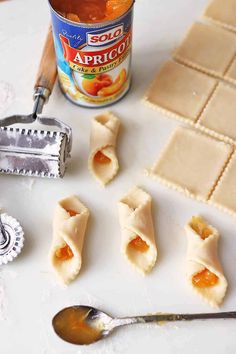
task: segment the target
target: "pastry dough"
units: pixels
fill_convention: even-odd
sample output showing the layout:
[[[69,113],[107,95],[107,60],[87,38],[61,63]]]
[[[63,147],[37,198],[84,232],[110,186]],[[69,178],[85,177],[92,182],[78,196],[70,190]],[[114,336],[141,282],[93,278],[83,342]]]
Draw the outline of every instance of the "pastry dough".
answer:
[[[168,61],[162,68],[144,98],[144,101],[152,107],[157,109],[172,117],[185,121],[189,123],[194,123],[197,119],[208,101],[216,86],[217,82],[216,80],[202,73],[172,61]]]
[[[201,23],[194,23],[191,27],[187,35],[181,44],[174,53],[174,58],[182,63],[190,66],[204,72],[223,78],[224,75],[236,54],[236,35],[219,27]]]
[[[235,17],[236,9],[236,0],[212,0],[206,9],[204,13],[204,16],[208,19],[222,26],[232,30],[236,30],[236,15]]]
[[[149,175],[159,180],[166,185],[182,192],[188,196],[199,200],[206,201],[211,193],[223,170],[233,150],[232,146],[223,142],[218,141],[210,137],[195,130],[188,129],[183,127],[178,127],[174,132],[169,142],[163,151],[159,159],[154,165],[149,172]]]
[[[225,75],[225,79],[233,83],[234,84],[236,84],[236,57],[231,64],[226,74]]]
[[[218,259],[217,251],[219,235],[218,231],[214,228],[206,223],[202,218],[198,217],[194,217],[186,226],[186,231],[188,243],[187,258],[187,278],[191,287],[206,301],[212,306],[217,307],[221,304],[225,295],[227,287],[227,281],[223,273],[222,268]],[[210,271],[214,276],[218,277],[214,285],[208,286],[204,286],[200,287],[195,285],[193,281],[194,276],[200,273],[205,270]],[[208,230],[210,231],[208,237],[204,239],[201,236],[193,227],[193,222],[198,222],[206,224]]]
[[[236,90],[233,88],[220,83],[202,114],[198,123],[200,126],[200,128],[205,128],[206,132],[209,132],[214,135],[221,139],[232,141],[236,141]]]
[[[90,144],[90,154],[88,163],[89,169],[93,175],[100,183],[104,185],[111,181],[115,176],[118,172],[119,166],[115,150],[116,146],[116,142],[120,123],[119,119],[110,113],[105,113],[98,116],[93,120],[92,125]],[[103,161],[98,161],[97,156],[102,157]]]
[[[232,157],[227,166],[223,174],[212,195],[210,199],[210,203],[221,209],[226,212],[236,217],[236,151],[232,156]]]
[[[82,261],[82,252],[86,228],[89,215],[89,210],[81,203],[77,197],[72,196],[58,202],[55,211],[53,222],[53,239],[50,253],[50,257],[52,265],[57,274],[64,283],[67,284],[71,282],[78,274],[80,270]]]
[[[144,274],[150,271],[155,264],[157,256],[157,252],[154,229],[151,212],[151,205],[152,199],[150,195],[138,187],[134,187],[125,197],[121,199],[118,205],[119,215],[122,237],[122,243],[121,248],[122,252],[130,263],[140,272]],[[136,239],[144,247],[141,251],[132,246]]]

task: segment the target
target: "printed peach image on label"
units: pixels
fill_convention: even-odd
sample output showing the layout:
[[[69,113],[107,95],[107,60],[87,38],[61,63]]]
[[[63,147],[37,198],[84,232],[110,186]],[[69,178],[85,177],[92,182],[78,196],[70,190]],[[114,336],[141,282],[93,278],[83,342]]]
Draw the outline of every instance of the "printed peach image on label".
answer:
[[[105,106],[118,100],[128,91],[130,84],[130,70],[131,58],[132,36],[132,7],[122,16],[112,21],[106,22],[87,24],[81,23],[77,21],[73,22],[63,17],[52,8],[52,16],[54,40],[57,57],[59,80],[61,88],[64,93],[70,100],[79,105],[90,107]]]

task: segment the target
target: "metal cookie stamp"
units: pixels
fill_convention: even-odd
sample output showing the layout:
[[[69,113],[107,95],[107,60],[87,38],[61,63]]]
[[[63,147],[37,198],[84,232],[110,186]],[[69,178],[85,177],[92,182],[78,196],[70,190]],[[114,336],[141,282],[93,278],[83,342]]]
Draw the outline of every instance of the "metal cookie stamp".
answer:
[[[16,258],[21,251],[23,247],[24,243],[24,233],[22,228],[18,221],[14,218],[5,213],[0,215],[0,265],[6,264]]]

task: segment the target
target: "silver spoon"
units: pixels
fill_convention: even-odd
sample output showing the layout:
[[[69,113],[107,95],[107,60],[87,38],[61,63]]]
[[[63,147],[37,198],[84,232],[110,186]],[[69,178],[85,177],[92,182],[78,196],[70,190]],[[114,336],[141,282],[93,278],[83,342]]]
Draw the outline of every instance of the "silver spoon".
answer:
[[[116,328],[122,326],[141,323],[147,323],[156,322],[157,324],[163,322],[190,321],[193,320],[216,319],[236,319],[236,312],[203,313],[195,314],[167,314],[163,313],[152,315],[140,316],[121,318],[113,318],[100,310],[89,306],[73,306],[64,309],[57,313],[53,319],[52,322],[53,327],[58,336],[69,343],[81,345],[86,344],[91,344],[106,337]]]

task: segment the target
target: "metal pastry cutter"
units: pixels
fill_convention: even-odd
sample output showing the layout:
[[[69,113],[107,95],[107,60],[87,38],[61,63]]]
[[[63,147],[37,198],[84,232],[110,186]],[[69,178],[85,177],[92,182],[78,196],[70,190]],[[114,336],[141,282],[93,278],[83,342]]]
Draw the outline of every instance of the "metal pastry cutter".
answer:
[[[24,243],[24,233],[22,228],[18,221],[14,218],[5,213],[0,215],[0,265],[6,264],[16,258],[21,251],[23,247]]]
[[[42,112],[44,104],[46,103],[52,91],[57,75],[56,61],[51,26],[50,28],[44,48],[36,81],[34,97],[35,102],[32,114],[26,116],[16,115],[9,117],[0,120],[0,173],[23,175],[37,177],[48,177],[52,178],[63,177],[66,167],[67,161],[70,155],[72,144],[72,131],[70,127],[56,118],[44,117],[39,116]],[[44,125],[57,127],[59,131],[54,131],[9,127],[11,125],[20,123],[27,124],[37,122]]]

